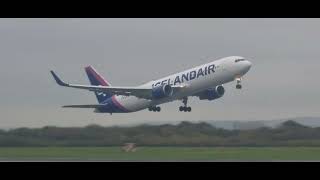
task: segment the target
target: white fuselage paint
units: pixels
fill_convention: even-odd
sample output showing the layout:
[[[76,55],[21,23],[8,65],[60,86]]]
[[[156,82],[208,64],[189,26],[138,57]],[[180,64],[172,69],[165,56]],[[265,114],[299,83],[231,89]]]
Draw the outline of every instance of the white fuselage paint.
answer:
[[[184,97],[192,96],[196,93],[230,82],[234,80],[238,77],[240,77],[247,73],[251,66],[250,62],[246,60],[239,62],[235,62],[236,59],[244,59],[243,57],[237,56],[232,56],[224,58],[198,66],[188,70],[167,76],[158,80],[148,82],[138,87],[145,87],[150,88],[154,83],[165,81],[169,79],[172,81],[177,77],[192,71],[207,67],[213,64],[215,65],[214,73],[211,73],[204,76],[199,76],[198,78],[180,83],[174,85],[185,85],[183,92],[174,93],[172,96],[164,98],[152,100],[142,99],[144,98],[138,98],[134,96],[125,96],[117,95],[116,98],[117,100],[123,107],[132,112],[141,110],[145,109],[149,107],[181,99]]]

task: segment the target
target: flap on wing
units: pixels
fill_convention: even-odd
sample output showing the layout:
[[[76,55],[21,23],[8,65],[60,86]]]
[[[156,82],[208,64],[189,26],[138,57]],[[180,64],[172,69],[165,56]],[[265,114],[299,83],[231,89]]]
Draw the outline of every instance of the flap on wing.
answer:
[[[66,108],[100,108],[106,106],[103,104],[90,104],[92,105],[88,104],[86,105],[66,105],[61,107]]]

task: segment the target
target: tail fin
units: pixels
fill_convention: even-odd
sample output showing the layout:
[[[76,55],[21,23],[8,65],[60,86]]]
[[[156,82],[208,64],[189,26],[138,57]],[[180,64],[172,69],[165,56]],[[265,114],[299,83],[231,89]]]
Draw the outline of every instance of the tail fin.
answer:
[[[91,84],[92,85],[93,85],[100,86],[98,85],[105,86],[111,86],[109,82],[104,79],[92,66],[91,66],[84,67],[88,77]],[[109,98],[112,97],[112,94],[107,93],[103,92],[95,92],[95,94],[99,103],[103,103],[105,101]]]

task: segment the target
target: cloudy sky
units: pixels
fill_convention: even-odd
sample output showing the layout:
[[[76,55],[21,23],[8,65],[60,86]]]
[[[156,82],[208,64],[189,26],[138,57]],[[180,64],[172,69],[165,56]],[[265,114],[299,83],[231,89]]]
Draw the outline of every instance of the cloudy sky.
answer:
[[[84,126],[89,124],[112,125],[126,125],[150,122],[154,123],[171,122],[178,122],[182,120],[198,121],[209,120],[263,120],[303,116],[320,116],[320,85],[319,81],[320,55],[320,19],[0,19],[0,128],[27,127],[38,127],[50,125],[61,126]],[[72,104],[88,104],[97,103],[93,93],[83,90],[64,88],[57,86],[50,75],[49,70],[53,69],[68,82],[89,84],[83,68],[87,65],[93,65],[111,84],[119,86],[133,86],[177,72],[227,56],[236,55],[245,57],[253,63],[252,68],[244,78],[242,91],[235,90],[235,83],[225,84],[226,92],[224,97],[215,101],[200,101],[196,98],[190,98],[189,103],[193,108],[191,113],[182,113],[177,110],[182,103],[178,101],[162,105],[162,113],[154,113],[147,110],[128,114],[94,114],[91,109],[62,109],[61,105]]]

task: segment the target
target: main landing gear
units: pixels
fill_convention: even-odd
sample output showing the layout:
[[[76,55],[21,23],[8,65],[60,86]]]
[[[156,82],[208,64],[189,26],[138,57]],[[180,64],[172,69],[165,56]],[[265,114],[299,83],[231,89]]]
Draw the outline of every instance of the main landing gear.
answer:
[[[179,111],[190,112],[191,112],[191,107],[188,107],[187,104],[188,99],[186,96],[185,99],[184,97],[182,101],[184,105],[185,106],[180,106],[179,109]]]
[[[241,82],[242,78],[241,77],[237,77],[239,78],[236,78],[236,83],[237,81],[236,88],[237,89],[241,89],[242,87]]]
[[[148,110],[151,111],[156,112],[160,112],[161,110],[162,109],[158,106],[152,106],[154,107],[149,107]]]

